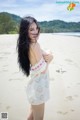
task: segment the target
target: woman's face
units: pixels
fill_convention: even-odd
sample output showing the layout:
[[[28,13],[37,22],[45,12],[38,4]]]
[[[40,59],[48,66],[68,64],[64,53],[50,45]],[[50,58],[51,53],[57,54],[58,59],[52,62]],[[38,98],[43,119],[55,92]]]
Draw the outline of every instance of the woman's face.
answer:
[[[39,34],[38,35],[39,30],[35,22],[33,22],[30,26],[28,32],[29,37],[31,41],[32,42],[36,42],[38,38]]]

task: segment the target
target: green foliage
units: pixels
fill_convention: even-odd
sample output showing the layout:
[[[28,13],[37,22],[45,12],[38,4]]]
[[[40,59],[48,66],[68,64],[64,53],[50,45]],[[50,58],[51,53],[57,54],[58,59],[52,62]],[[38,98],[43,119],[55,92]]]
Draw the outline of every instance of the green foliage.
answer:
[[[46,32],[50,33],[57,32],[80,32],[80,22],[66,22],[59,20],[52,20],[54,21],[45,22],[47,21],[41,22],[39,23],[41,28],[41,32],[44,32],[42,33]]]
[[[15,31],[16,33],[18,28],[17,27],[17,23],[13,20],[11,16],[5,13],[0,13],[0,34],[10,34],[8,33]]]

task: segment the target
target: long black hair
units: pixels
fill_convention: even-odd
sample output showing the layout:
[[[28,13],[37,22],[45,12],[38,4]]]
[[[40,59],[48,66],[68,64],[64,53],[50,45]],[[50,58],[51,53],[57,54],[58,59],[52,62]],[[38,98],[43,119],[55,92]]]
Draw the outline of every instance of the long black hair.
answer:
[[[29,76],[30,74],[30,65],[29,54],[30,40],[29,35],[28,37],[28,32],[30,25],[34,22],[35,22],[37,26],[39,31],[38,30],[38,34],[40,32],[40,28],[36,19],[30,16],[28,16],[23,18],[22,17],[20,24],[19,32],[19,36],[17,40],[17,44],[16,48],[18,53],[18,58],[17,58],[19,65],[19,67],[26,76]]]

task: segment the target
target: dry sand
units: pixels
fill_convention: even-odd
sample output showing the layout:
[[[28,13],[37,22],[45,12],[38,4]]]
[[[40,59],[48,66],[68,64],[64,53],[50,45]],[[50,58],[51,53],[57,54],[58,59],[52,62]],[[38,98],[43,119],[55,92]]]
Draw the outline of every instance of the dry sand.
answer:
[[[80,39],[79,37],[67,36],[58,35],[48,34],[41,34],[40,37],[39,42],[43,49],[46,50],[48,49],[52,51],[54,56],[54,58],[49,67],[50,79],[50,99],[46,104],[46,106],[44,120],[80,120]],[[8,112],[8,116],[9,120],[27,120],[26,118],[28,113],[29,105],[26,94],[25,87],[27,84],[28,79],[19,69],[17,62],[16,43],[16,42],[18,35],[0,35],[0,112]]]

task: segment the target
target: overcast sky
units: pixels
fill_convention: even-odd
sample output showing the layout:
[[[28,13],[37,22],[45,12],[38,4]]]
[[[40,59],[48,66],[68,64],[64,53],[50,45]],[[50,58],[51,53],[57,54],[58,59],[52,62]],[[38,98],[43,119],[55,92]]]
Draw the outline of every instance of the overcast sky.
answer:
[[[80,22],[80,0],[4,0],[0,0],[0,12],[7,12],[18,15],[22,17],[28,15],[30,15],[34,17],[39,21],[44,21],[44,20],[48,21],[51,20],[55,20],[57,19],[69,22]],[[76,8],[75,6],[74,10],[71,11],[67,10],[67,8],[69,4],[70,1],[75,2],[76,4]]]

